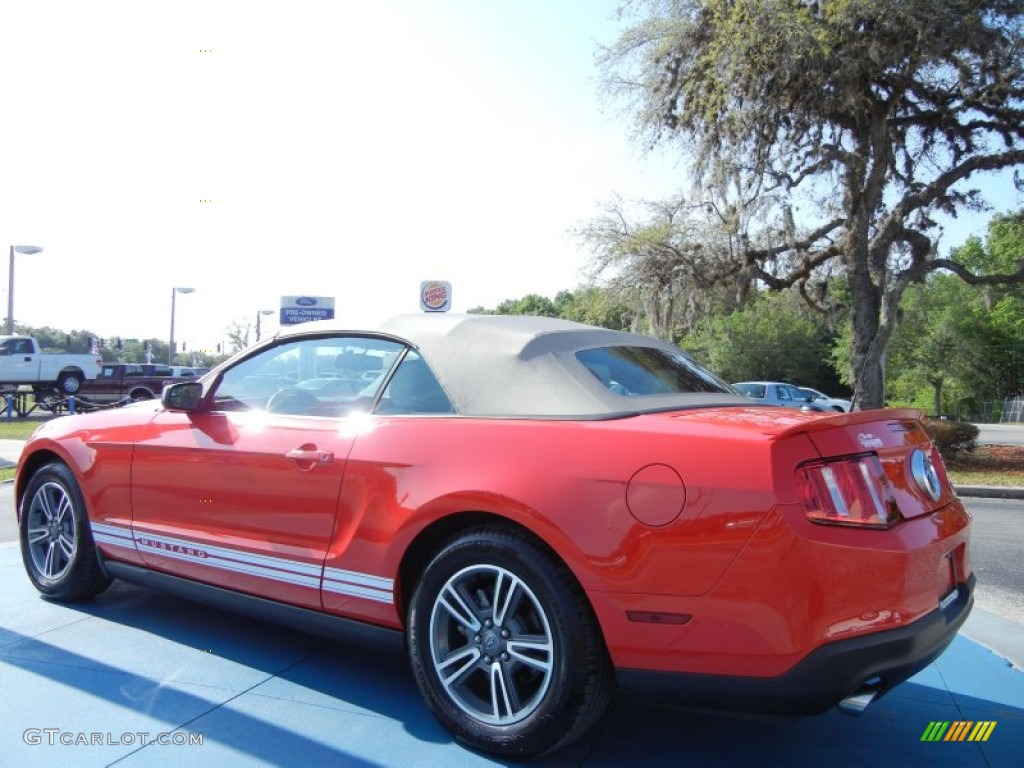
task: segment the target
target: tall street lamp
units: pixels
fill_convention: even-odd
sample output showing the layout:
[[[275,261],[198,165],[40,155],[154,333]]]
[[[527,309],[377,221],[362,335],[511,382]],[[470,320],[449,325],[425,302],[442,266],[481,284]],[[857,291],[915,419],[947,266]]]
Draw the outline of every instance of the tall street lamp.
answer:
[[[175,352],[175,341],[174,337],[175,329],[175,314],[176,296],[178,293],[187,294],[192,292],[196,289],[189,287],[174,287],[172,290],[170,334],[168,358],[168,365],[173,365],[173,361]]]
[[[265,316],[274,314],[274,310],[259,310],[256,315],[256,341],[259,342],[261,335],[261,316]]]
[[[39,253],[43,250],[41,247],[29,245],[10,245],[9,268],[9,276],[8,299],[7,320],[6,331],[7,335],[13,335],[14,331],[13,303],[14,301],[14,271],[15,253],[25,254],[27,255]]]

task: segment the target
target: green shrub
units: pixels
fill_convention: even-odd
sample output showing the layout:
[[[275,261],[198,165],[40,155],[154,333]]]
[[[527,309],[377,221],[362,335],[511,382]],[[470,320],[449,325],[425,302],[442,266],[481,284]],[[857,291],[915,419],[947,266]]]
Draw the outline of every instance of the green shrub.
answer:
[[[944,459],[949,459],[966,452],[972,452],[975,448],[979,430],[974,424],[963,422],[933,419],[926,419],[924,425],[926,430],[935,443]]]

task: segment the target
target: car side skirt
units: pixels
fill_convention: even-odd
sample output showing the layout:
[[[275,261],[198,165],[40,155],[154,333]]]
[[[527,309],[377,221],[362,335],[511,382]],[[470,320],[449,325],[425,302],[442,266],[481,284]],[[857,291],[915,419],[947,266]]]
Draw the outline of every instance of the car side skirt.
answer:
[[[775,715],[786,717],[821,714],[848,696],[867,690],[880,696],[932,663],[951,643],[972,608],[975,577],[972,573],[967,583],[958,584],[956,599],[944,608],[938,608],[907,626],[826,644],[814,650],[800,663],[783,675],[771,678],[740,677],[627,669],[616,669],[618,684],[625,695],[644,702],[696,710]]]
[[[105,573],[112,577],[214,607],[331,639],[361,646],[369,649],[396,654],[404,654],[404,636],[400,631],[334,615],[282,603],[202,583],[118,561],[105,560],[102,564]]]

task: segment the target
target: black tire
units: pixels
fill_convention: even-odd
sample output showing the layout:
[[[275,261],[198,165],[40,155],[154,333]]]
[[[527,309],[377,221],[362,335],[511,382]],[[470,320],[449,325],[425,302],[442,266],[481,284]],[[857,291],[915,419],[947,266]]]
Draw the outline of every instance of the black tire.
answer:
[[[83,379],[82,375],[74,372],[69,372],[60,374],[58,381],[58,387],[62,393],[72,395],[78,392],[81,386]]]
[[[155,397],[154,393],[149,390],[144,388],[141,388],[130,392],[130,400],[133,402],[137,402],[151,400]]]
[[[432,713],[456,738],[472,748],[503,757],[530,758],[566,745],[590,730],[606,713],[616,698],[613,671],[592,610],[568,569],[526,534],[496,527],[465,532],[445,545],[427,567],[411,600],[407,624],[407,646],[416,682]],[[442,679],[442,669],[452,671]]]
[[[77,482],[69,468],[61,463],[55,462],[44,466],[33,475],[22,498],[19,519],[19,536],[24,565],[32,583],[43,595],[56,600],[75,601],[90,598],[102,592],[111,582],[100,567],[83,497]]]

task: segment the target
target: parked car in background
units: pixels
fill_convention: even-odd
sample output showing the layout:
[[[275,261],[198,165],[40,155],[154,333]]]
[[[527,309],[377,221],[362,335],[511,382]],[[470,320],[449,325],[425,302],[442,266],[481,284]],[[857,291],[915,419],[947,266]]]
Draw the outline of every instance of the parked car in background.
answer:
[[[34,338],[26,336],[0,336],[0,384],[31,385],[37,396],[57,390],[63,395],[75,394],[83,382],[99,375],[103,359],[97,354],[42,353],[38,343]]]
[[[301,381],[296,384],[298,388],[312,392],[319,398],[329,397],[334,395],[349,396],[354,396],[367,385],[367,381],[361,379],[321,376],[322,377],[308,379]]]
[[[766,404],[804,409],[814,411],[826,411],[831,409],[824,405],[816,403],[811,395],[795,385],[781,382],[760,381],[734,383],[732,386],[746,396],[762,404]]]
[[[819,405],[831,410],[843,412],[849,412],[852,407],[852,403],[849,399],[834,398],[812,388],[800,386],[798,389],[809,396],[814,404]]]
[[[185,376],[175,376],[172,367],[152,364],[108,363],[103,365],[100,373],[96,378],[83,382],[76,394],[76,398],[83,403],[106,404],[129,400],[133,401],[148,400],[159,397],[165,385],[186,378],[195,378],[192,374]]]
[[[207,367],[192,367],[170,366],[171,376],[175,378],[199,377],[208,373],[211,369]]]
[[[950,644],[972,607],[970,517],[953,491],[919,411],[889,409],[842,414],[804,412],[754,404],[666,341],[549,318],[422,313],[358,331],[331,320],[294,326],[245,350],[199,381],[175,382],[156,400],[42,423],[25,445],[14,483],[22,558],[30,581],[50,601],[92,599],[118,578],[311,630],[404,649],[425,704],[455,739],[508,760],[540,755],[592,734],[620,692],[691,709],[756,711],[782,717],[825,712],[835,705],[856,712],[932,662]],[[362,653],[338,654],[336,664],[360,664]]]

